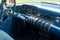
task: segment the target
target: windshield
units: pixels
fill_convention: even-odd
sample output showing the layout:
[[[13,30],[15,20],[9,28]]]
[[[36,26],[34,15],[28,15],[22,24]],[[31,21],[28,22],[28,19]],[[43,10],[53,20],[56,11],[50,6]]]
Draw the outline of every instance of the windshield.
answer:
[[[15,0],[16,2],[16,4],[27,3],[32,3],[30,2],[34,3],[38,3],[43,2],[48,3],[60,4],[59,1],[60,3],[60,0]],[[9,0],[7,0],[7,4],[9,4]],[[1,2],[1,0],[0,0],[0,4]]]
[[[0,4],[1,4],[1,0],[0,0]]]
[[[16,0],[16,4],[21,3],[32,2],[47,2],[58,3],[60,2],[60,0]]]

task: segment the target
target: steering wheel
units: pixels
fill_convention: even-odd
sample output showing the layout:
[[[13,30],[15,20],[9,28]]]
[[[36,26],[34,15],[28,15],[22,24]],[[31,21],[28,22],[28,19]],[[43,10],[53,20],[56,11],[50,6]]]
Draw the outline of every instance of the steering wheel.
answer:
[[[8,6],[6,6],[6,2],[7,0],[1,0],[1,7],[0,7],[1,9],[0,9],[0,14],[1,16],[0,16],[0,20],[3,21],[6,19],[7,16],[6,16],[8,12],[8,14],[11,13],[11,10],[12,10],[11,4],[10,6],[9,5]],[[14,0],[13,11],[12,15],[14,14],[15,6],[16,6],[16,1]],[[5,8],[5,7],[7,7]],[[5,7],[4,6],[5,6]]]

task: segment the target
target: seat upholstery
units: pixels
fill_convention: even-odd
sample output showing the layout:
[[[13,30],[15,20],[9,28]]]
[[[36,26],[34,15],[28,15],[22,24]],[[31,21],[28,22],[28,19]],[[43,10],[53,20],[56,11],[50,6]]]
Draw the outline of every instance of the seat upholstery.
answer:
[[[8,34],[1,30],[0,31],[0,40],[15,40],[8,35]]]

